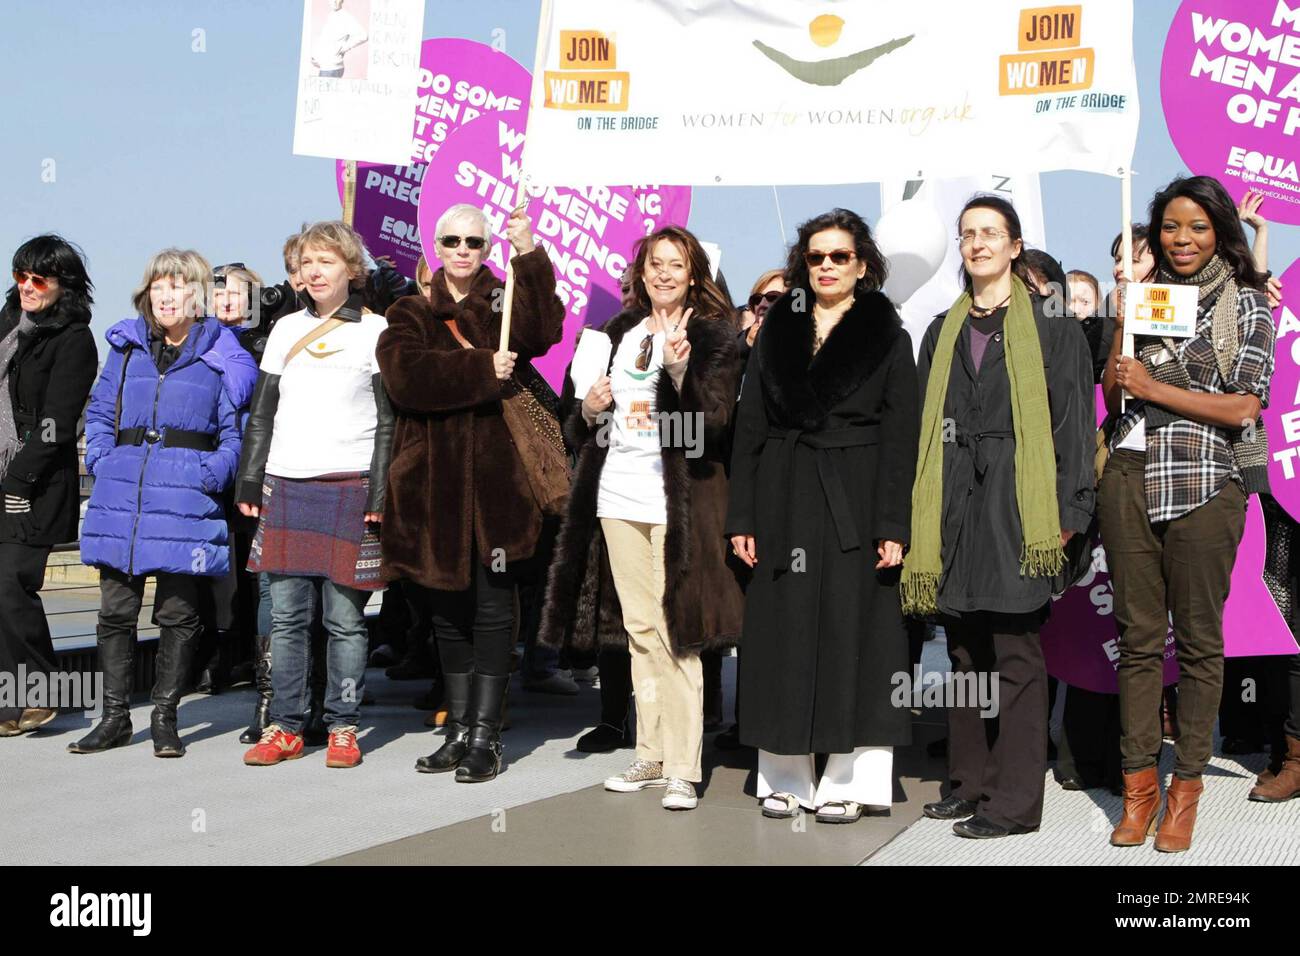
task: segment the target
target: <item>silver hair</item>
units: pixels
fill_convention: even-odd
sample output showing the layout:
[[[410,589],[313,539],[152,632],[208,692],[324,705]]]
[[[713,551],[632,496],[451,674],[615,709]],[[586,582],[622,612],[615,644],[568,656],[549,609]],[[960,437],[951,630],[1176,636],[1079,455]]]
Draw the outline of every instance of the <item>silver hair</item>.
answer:
[[[445,234],[446,227],[455,220],[462,219],[473,221],[478,227],[479,233],[485,241],[490,241],[491,237],[490,227],[486,217],[480,208],[468,203],[460,203],[449,207],[438,220],[435,229],[435,238],[440,237]]]

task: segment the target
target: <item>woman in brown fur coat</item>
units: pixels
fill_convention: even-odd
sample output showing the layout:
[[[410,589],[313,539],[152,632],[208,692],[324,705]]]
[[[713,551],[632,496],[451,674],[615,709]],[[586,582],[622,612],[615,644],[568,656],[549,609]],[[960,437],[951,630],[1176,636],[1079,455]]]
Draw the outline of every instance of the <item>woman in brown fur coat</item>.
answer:
[[[602,327],[612,346],[609,366],[565,424],[566,440],[581,453],[550,575],[540,641],[560,644],[570,628],[574,647],[591,647],[596,629],[603,641],[626,642],[632,656],[632,681],[637,703],[637,756],[630,769],[605,781],[605,788],[619,793],[667,785],[663,806],[674,810],[696,806],[703,722],[700,650],[736,642],[743,613],[741,590],[729,562],[724,529],[727,501],[727,426],[734,407],[738,369],[732,308],[711,277],[706,253],[688,231],[669,226],[642,240],[630,268],[636,303]]]
[[[547,252],[535,246],[527,217],[520,210],[511,217],[506,233],[517,254],[513,265],[516,281],[509,351],[499,351],[501,283],[483,263],[491,233],[482,212],[469,204],[451,207],[438,223],[436,252],[443,265],[433,276],[430,295],[402,297],[387,313],[388,327],[379,340],[377,357],[396,415],[393,458],[389,469],[388,516],[382,541],[385,578],[406,580],[415,599],[424,602],[433,621],[445,683],[448,717],[443,747],[416,762],[420,772],[455,772],[458,783],[491,780],[500,769],[500,724],[513,638],[514,594],[513,563],[533,556],[543,520],[501,410],[502,386],[511,378],[516,361],[541,357],[561,338],[565,309],[555,293],[555,278]]]

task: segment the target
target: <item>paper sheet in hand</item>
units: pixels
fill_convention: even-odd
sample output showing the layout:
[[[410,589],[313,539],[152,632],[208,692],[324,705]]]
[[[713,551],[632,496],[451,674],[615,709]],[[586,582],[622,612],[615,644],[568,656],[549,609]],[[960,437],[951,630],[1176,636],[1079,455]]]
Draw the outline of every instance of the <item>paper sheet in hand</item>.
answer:
[[[570,376],[575,388],[575,395],[578,400],[583,400],[598,378],[607,371],[612,350],[612,343],[608,335],[598,330],[587,328],[582,331],[572,360]]]

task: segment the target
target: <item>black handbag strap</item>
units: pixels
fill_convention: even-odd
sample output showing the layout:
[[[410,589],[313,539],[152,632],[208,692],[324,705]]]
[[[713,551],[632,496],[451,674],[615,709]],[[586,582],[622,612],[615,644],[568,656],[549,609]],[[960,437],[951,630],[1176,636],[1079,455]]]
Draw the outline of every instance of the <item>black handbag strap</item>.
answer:
[[[135,344],[128,344],[124,355],[121,375],[115,401],[114,428],[115,443],[118,439],[120,434],[120,419],[124,387],[129,361]]]

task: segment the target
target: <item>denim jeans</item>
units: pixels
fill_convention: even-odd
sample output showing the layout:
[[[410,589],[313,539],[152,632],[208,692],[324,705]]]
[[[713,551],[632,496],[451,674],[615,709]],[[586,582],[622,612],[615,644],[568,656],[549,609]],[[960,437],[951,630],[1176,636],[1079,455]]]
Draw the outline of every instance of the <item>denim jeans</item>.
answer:
[[[300,734],[309,702],[310,635],[317,587],[319,583],[326,640],[327,684],[324,705],[324,722],[327,728],[359,725],[368,642],[363,611],[370,593],[338,585],[328,579],[270,574],[272,614],[272,684],[271,722],[294,734]]]

